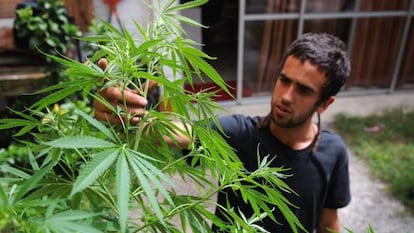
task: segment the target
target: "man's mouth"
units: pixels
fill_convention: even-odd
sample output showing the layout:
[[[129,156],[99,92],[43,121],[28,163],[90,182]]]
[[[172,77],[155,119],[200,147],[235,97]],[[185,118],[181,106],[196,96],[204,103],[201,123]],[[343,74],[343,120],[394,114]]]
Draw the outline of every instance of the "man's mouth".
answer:
[[[291,114],[291,112],[290,108],[287,107],[283,105],[276,105],[276,112],[277,114],[282,116],[286,116],[290,114]]]

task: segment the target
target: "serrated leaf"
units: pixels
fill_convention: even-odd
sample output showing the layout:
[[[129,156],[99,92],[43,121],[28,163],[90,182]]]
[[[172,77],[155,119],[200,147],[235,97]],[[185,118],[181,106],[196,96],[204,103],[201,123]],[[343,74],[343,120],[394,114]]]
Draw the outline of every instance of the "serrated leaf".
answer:
[[[73,85],[75,86],[70,86],[66,88],[59,90],[49,95],[34,103],[31,107],[31,108],[35,108],[37,110],[41,110],[48,106],[58,102],[63,99],[69,96],[82,89],[82,86],[80,85]]]
[[[19,185],[19,190],[16,194],[15,196],[15,200],[20,200],[24,196],[31,190],[36,187],[39,181],[50,171],[54,164],[55,163],[49,163],[49,165],[35,172],[33,176],[32,176],[28,179],[20,186]]]
[[[193,1],[187,1],[184,3],[169,7],[168,11],[179,11],[192,8],[198,7],[203,5],[209,1],[207,0],[195,0]]]
[[[100,77],[103,75],[103,71],[100,69],[93,68],[94,66],[90,67],[87,65],[79,62],[68,57],[64,57],[62,58],[54,55],[48,54],[45,55],[47,56],[59,63],[67,67],[69,69],[66,71],[69,75],[73,75],[75,77],[79,75],[81,75],[82,76],[78,76],[83,78],[88,77]]]
[[[25,179],[29,179],[30,177],[30,175],[25,172],[24,171],[11,166],[5,163],[5,164],[0,165],[0,170],[4,173],[9,173],[14,175],[20,178]]]
[[[125,154],[122,153],[121,156],[118,156],[117,166],[116,173],[116,181],[117,191],[118,203],[119,219],[119,223],[121,228],[121,232],[126,232],[126,229],[129,211],[129,205],[130,183],[130,177],[128,163]]]
[[[113,135],[112,131],[108,129],[105,125],[98,121],[94,118],[82,111],[78,109],[75,111],[80,115],[86,120],[93,126],[114,142],[117,141],[115,136]]]
[[[71,195],[81,191],[89,186],[103,173],[111,166],[116,159],[119,154],[119,149],[112,149],[110,150],[106,150],[96,154],[92,155],[93,157],[91,161],[86,164],[86,166],[81,169],[79,175],[76,179],[72,190]]]
[[[23,135],[30,131],[39,125],[39,123],[40,122],[36,121],[21,119],[0,119],[0,130],[17,128],[18,127],[22,127],[18,132],[13,135],[17,137],[18,137]]]
[[[91,217],[99,215],[100,214],[94,213],[89,213],[84,211],[74,210],[67,210],[69,211],[65,211],[54,214],[50,219],[59,220],[69,221],[86,219]]]
[[[80,221],[86,219],[99,215],[95,213],[88,213],[83,211],[73,210],[67,210],[69,211],[60,212],[51,216],[46,220],[46,224],[51,228],[58,232],[72,232],[95,233],[99,233],[102,232],[93,227],[89,226],[85,224],[75,222],[76,220]]]
[[[148,199],[150,204],[156,215],[159,221],[164,224],[165,223],[163,217],[160,206],[158,202],[157,198],[151,186],[150,182],[154,181],[147,178],[145,171],[147,171],[143,165],[139,163],[139,160],[132,158],[131,157],[132,162],[133,160],[134,162],[131,166],[143,189]]]
[[[130,160],[135,161],[134,165],[138,166],[146,177],[153,182],[155,186],[163,195],[166,200],[172,205],[174,205],[174,204],[167,190],[165,189],[165,185],[159,181],[163,181],[167,184],[172,188],[176,187],[173,181],[152,164],[144,159],[140,159],[140,158],[133,156],[129,156]],[[136,153],[144,155],[143,154],[139,152]]]
[[[88,136],[66,136],[68,137],[64,137],[56,139],[52,141],[46,142],[43,144],[56,148],[70,149],[91,148],[105,148],[116,147],[117,145],[115,144],[99,138]]]

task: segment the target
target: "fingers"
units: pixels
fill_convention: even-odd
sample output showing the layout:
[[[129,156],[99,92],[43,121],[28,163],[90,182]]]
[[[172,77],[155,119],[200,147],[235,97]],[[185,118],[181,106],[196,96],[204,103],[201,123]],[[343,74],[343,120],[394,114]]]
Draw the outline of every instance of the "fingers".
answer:
[[[126,122],[127,121],[127,117],[125,113],[116,114],[112,111],[108,109],[105,105],[101,104],[102,103],[96,100],[94,102],[95,111],[94,112],[94,117],[99,120],[108,122],[118,124],[122,122]],[[135,110],[136,113],[131,115],[130,119],[129,117],[129,122],[133,123],[137,123],[140,121],[141,117],[145,115],[145,110],[141,109],[139,110]],[[125,111],[125,110],[123,112],[131,111],[129,110]]]
[[[105,58],[101,58],[100,60],[99,58],[98,65],[102,70],[106,70],[108,63],[106,59]]]
[[[100,95],[110,102],[123,105],[125,103],[128,107],[135,108],[145,108],[148,102],[146,98],[140,95],[135,91],[130,89],[125,89],[123,93],[118,87],[109,87],[99,92]]]
[[[102,90],[97,94],[106,100],[102,102],[98,99],[93,100],[94,114],[96,119],[113,123],[125,122],[127,116],[126,113],[131,114],[130,122],[139,122],[140,118],[145,114],[146,110],[146,106],[148,102],[146,98],[140,95],[138,91],[129,89],[124,89],[122,92],[119,86],[113,86]],[[108,61],[104,58],[100,58],[97,64],[100,68],[104,70],[108,67]],[[150,94],[157,85],[156,81],[149,80],[143,85],[149,85],[148,88]],[[119,112],[118,114],[112,110],[115,108]],[[108,106],[109,103],[113,107]],[[120,108],[120,111],[117,109]]]
[[[97,63],[99,67],[103,70],[107,70],[106,69],[108,65],[108,62],[106,58],[102,58],[100,59],[99,59],[98,63]],[[151,93],[157,85],[157,82],[152,80],[149,80],[144,84],[142,89],[145,89],[145,85],[149,83],[149,93]]]
[[[113,110],[96,98],[93,103],[94,109],[94,115],[96,119],[104,121],[108,121],[112,123],[119,123],[126,120],[126,113],[131,114],[130,122],[138,122],[140,118],[144,115],[146,111],[145,108],[147,104],[147,100],[134,91],[128,89],[122,94],[118,87],[110,87],[97,93],[111,105],[115,108],[120,108],[120,114],[116,114]]]

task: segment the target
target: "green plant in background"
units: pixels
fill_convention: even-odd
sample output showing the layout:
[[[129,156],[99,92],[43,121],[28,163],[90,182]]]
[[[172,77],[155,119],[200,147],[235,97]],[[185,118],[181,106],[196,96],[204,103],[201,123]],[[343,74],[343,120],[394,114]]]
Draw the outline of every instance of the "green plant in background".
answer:
[[[62,2],[57,0],[36,0],[36,7],[29,5],[23,8],[16,10],[16,17],[14,23],[17,43],[23,46],[27,45],[30,49],[38,49],[46,53],[58,55],[59,54],[66,54],[71,46],[73,49],[75,45],[75,37],[81,36],[81,33],[79,29],[70,19],[66,9]],[[20,40],[26,40],[21,42]]]
[[[414,144],[412,139],[414,138],[414,112],[403,112],[402,109],[391,109],[382,113],[365,117],[354,117],[343,115],[338,115],[335,119],[335,126],[341,135],[352,148],[356,155],[366,160],[370,168],[374,175],[387,183],[391,194],[397,198],[414,214],[414,174],[412,171],[412,164],[414,164]]]
[[[32,4],[29,3],[24,7],[16,9],[16,16],[14,22],[14,32],[15,42],[18,47],[24,48],[28,48],[35,51],[39,51],[44,53],[57,55],[61,54],[68,55],[69,51],[75,49],[77,41],[76,38],[81,36],[81,32],[78,27],[71,20],[68,14],[67,10],[62,1],[58,0],[38,0]],[[65,74],[60,72],[62,68],[51,59],[41,56],[48,62],[48,71],[53,73],[51,74],[58,77]]]
[[[180,24],[185,23],[195,26],[203,26],[196,22],[179,14],[183,10],[204,4],[208,0],[198,0],[176,5],[174,0],[157,1],[157,7],[152,8],[158,17],[145,29],[136,24],[142,38],[135,40],[125,28],[122,32],[105,22],[106,34],[93,36],[83,39],[88,43],[95,43],[99,50],[85,63],[51,54],[47,56],[66,67],[66,74],[71,78],[64,82],[49,87],[39,92],[48,95],[32,105],[27,111],[17,112],[18,118],[0,119],[0,129],[18,128],[16,137],[32,134],[34,141],[20,140],[28,149],[26,166],[15,166],[6,159],[1,161],[0,196],[0,229],[4,232],[142,232],[209,232],[211,223],[231,232],[259,232],[264,231],[255,224],[263,215],[273,217],[271,206],[276,205],[288,220],[293,232],[297,232],[301,225],[289,209],[294,207],[281,196],[280,190],[292,191],[283,181],[285,169],[269,167],[269,156],[260,162],[258,171],[248,172],[222,137],[209,127],[209,122],[217,122],[216,112],[221,107],[210,99],[215,93],[203,92],[194,94],[186,92],[183,88],[184,82],[193,83],[193,76],[211,80],[228,92],[226,85],[217,72],[206,61],[213,58],[195,48],[195,42],[184,37],[184,32]],[[126,106],[114,109],[111,104],[105,103],[118,117],[126,119],[121,126],[100,122],[91,117],[91,110],[78,102],[72,103],[71,97],[80,93],[86,99],[94,98],[104,100],[92,90],[115,85],[121,89],[132,88],[147,98],[149,94],[149,81],[156,81],[163,92],[161,103],[171,106],[172,112],[159,112],[157,105],[150,107],[137,126],[128,121],[133,116],[121,110]],[[256,212],[253,216],[238,216],[230,206],[216,206],[229,215],[228,224],[216,218],[209,208],[217,203],[211,198],[224,189],[237,190]],[[198,139],[199,143],[193,143],[185,155],[168,145],[163,138],[177,132]],[[179,178],[192,180],[200,192],[195,195],[180,192],[173,179],[174,175]],[[103,71],[95,64],[100,57],[108,58],[108,67]],[[192,124],[192,129],[178,128],[171,120]]]

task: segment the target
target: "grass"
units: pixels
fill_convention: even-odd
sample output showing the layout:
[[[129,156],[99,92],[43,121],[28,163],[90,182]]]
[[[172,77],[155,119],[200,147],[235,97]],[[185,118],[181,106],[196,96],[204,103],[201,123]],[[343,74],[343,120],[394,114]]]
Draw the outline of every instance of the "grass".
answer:
[[[366,160],[372,173],[386,183],[389,188],[390,193],[398,199],[414,214],[414,117],[414,111],[409,112],[405,112],[401,109],[392,109],[384,112],[366,117],[353,117],[341,114],[336,116],[334,121],[336,129],[356,155]],[[376,132],[371,132],[379,127],[380,130]]]

